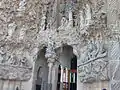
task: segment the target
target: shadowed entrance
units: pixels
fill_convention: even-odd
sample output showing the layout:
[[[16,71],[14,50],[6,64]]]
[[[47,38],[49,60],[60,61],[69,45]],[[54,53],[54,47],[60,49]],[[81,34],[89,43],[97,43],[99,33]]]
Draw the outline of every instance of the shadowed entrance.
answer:
[[[67,45],[68,46],[63,46],[62,49],[63,49],[60,55],[60,61],[59,59],[60,63],[58,70],[58,74],[57,89],[55,90],[77,90],[77,59],[76,55],[73,54],[73,48],[72,47]]]

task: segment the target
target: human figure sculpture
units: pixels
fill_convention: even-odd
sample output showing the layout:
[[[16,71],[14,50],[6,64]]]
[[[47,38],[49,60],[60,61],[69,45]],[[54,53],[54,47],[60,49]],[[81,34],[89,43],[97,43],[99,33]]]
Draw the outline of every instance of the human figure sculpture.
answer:
[[[16,65],[17,63],[16,58],[15,60],[15,55],[13,55],[15,54],[11,55],[8,61],[8,64],[12,65]]]
[[[18,11],[18,15],[16,15],[21,17],[25,11],[26,7],[25,7],[27,3],[26,4],[26,0],[20,0],[19,4],[19,8],[17,9]]]
[[[91,10],[89,4],[87,4],[85,5],[86,15],[86,25],[89,25],[90,24],[91,16]]]
[[[103,47],[103,44],[99,42],[101,41],[96,40],[92,39],[94,40],[90,40],[87,47],[87,52],[86,50],[82,56],[82,60],[83,58],[85,62],[86,61],[100,57],[103,57],[107,54]]]
[[[85,21],[83,15],[83,11],[79,11],[80,17],[80,28],[82,29],[84,27]]]
[[[14,21],[13,23],[9,24],[8,27],[8,34],[7,38],[10,39],[11,39],[12,36],[15,31],[15,30],[17,26]]]
[[[67,26],[68,22],[68,19],[67,21],[66,17],[63,16],[61,20],[61,27],[60,25],[59,29],[65,28]]]
[[[91,58],[95,58],[97,49],[93,41],[90,41],[88,48],[88,57]]]
[[[41,30],[45,30],[46,28],[46,20],[47,18],[45,13],[44,12],[41,20],[41,25],[40,26]]]
[[[3,47],[1,47],[0,50],[0,63],[2,63],[4,59],[3,55],[5,55],[5,52]]]
[[[26,28],[24,24],[20,32],[19,36],[19,40],[25,39],[24,38],[26,32]]]
[[[20,0],[19,7],[19,11],[21,11],[25,10],[26,0]]]

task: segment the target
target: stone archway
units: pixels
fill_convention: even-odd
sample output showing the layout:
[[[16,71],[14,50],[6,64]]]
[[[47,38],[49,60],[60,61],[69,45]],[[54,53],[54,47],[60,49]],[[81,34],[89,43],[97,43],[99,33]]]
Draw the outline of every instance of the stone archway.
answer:
[[[74,53],[73,51],[73,47],[69,45],[63,45],[63,46],[56,49],[56,53],[58,57],[59,66],[58,73],[57,85],[56,90],[77,90],[77,57]]]
[[[34,86],[33,90],[47,90],[46,87],[47,89],[48,77],[48,68],[49,70],[47,60],[45,57],[46,48],[41,49],[38,53],[37,60],[35,62],[34,69],[34,73],[33,78],[34,76],[33,80],[34,82],[33,85],[34,83],[33,88]]]

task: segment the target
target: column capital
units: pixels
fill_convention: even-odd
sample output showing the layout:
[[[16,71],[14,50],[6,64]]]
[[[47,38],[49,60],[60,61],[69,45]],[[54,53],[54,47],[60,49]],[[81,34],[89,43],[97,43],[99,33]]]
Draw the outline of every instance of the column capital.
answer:
[[[54,63],[56,59],[56,54],[53,47],[54,46],[48,45],[48,48],[47,46],[45,57],[47,58],[47,62],[50,63]]]
[[[48,67],[51,68],[53,67],[53,62],[48,62]]]

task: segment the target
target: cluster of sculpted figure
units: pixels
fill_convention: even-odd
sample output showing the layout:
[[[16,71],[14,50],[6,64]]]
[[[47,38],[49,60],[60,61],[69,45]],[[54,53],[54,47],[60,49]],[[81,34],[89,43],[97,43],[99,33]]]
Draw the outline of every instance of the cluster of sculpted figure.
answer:
[[[101,41],[95,40],[97,41],[92,40],[90,41],[89,42],[89,43],[87,47],[87,51],[84,52],[85,56],[84,58],[81,58],[85,60],[83,61],[89,61],[87,60],[95,59],[99,57],[103,57],[107,55],[107,53],[104,48],[102,43],[99,42]]]
[[[24,66],[28,66],[28,62],[26,57],[20,58],[22,59],[18,59],[14,53],[9,59],[8,62],[5,63],[12,65]]]

